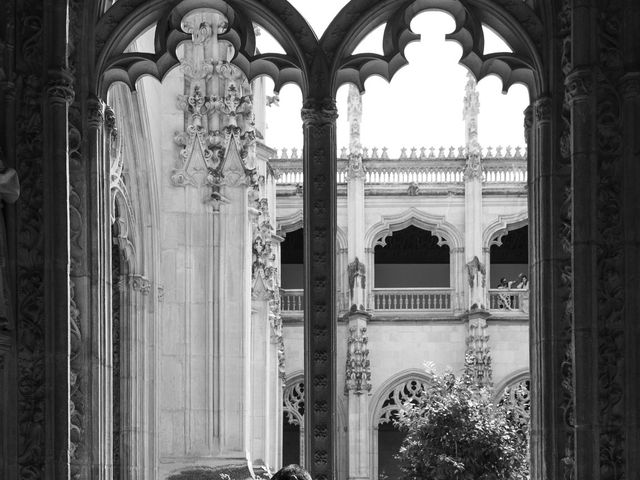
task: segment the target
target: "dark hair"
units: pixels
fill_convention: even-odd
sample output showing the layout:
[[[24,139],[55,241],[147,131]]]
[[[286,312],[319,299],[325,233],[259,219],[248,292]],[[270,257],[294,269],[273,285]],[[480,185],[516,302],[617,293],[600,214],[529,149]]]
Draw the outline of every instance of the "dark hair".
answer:
[[[284,467],[275,473],[271,478],[271,480],[312,480],[310,474],[298,464],[291,464]]]

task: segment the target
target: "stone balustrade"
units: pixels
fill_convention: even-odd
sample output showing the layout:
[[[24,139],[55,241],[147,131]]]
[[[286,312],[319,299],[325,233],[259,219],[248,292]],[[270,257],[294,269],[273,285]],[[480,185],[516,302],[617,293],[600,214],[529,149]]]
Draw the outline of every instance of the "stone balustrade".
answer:
[[[281,302],[280,307],[282,312],[302,312],[304,303],[304,289],[280,289],[281,297]]]
[[[401,289],[381,288],[375,288],[372,293],[373,310],[378,312],[399,311],[452,311],[452,305],[451,301],[452,293],[452,289],[430,288],[405,288]]]
[[[489,289],[489,310],[493,313],[500,313],[498,312],[510,313],[517,312],[525,314],[529,314],[529,290],[517,289]]]
[[[464,182],[465,157],[456,155],[452,157],[429,157],[371,158],[363,157],[363,163],[365,172],[365,182],[370,185],[381,184],[413,184],[417,185],[432,184],[460,184]],[[484,156],[482,161],[483,175],[483,183],[488,184],[519,184],[527,182],[527,166],[526,153],[523,155],[518,147],[517,155],[509,151],[510,156]],[[302,161],[298,158],[272,158],[270,163],[277,175],[277,185],[302,185],[303,181]],[[339,157],[338,162],[337,184],[346,184],[348,159]],[[489,154],[493,150],[488,148]]]

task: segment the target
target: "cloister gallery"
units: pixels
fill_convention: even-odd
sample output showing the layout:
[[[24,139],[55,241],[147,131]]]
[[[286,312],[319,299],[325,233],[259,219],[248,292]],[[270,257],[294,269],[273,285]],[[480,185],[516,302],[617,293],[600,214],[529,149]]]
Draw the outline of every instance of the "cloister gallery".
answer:
[[[509,401],[530,419],[531,479],[635,479],[640,469],[638,318],[640,311],[640,204],[634,191],[640,177],[640,4],[634,0],[351,0],[339,11],[319,39],[303,16],[285,0],[4,0],[0,34],[0,199],[0,479],[189,479],[250,478],[272,472],[286,462],[301,462],[316,480],[393,478],[399,475],[392,456],[402,438],[391,420],[402,404],[430,383],[422,362],[462,369],[466,354],[476,381],[493,387],[496,402]],[[462,46],[460,62],[469,72],[461,103],[450,107],[463,112],[465,144],[454,148],[409,147],[396,155],[360,144],[364,82],[374,75],[390,80],[406,63],[406,46],[419,39],[410,21],[429,9],[447,12],[456,26],[446,37]],[[505,91],[515,84],[527,86],[530,103],[521,118],[527,148],[489,147],[478,136],[478,79],[499,76]],[[266,78],[276,92],[291,82],[302,91],[302,150],[273,150],[265,134],[268,103],[274,103]],[[348,147],[337,149],[335,94],[348,83]],[[362,40],[382,26],[382,53],[355,53]],[[493,30],[508,44],[509,52],[484,52],[485,29]],[[284,53],[261,52],[255,41],[258,29],[272,36]],[[527,396],[513,396],[515,385],[526,386]]]

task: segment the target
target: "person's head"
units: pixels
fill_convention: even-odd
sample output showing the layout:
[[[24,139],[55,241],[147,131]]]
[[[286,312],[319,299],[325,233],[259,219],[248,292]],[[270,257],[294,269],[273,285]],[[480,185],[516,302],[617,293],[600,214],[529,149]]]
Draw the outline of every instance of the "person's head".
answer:
[[[499,284],[502,285],[508,285],[508,283],[506,277],[502,277],[500,280]]]
[[[312,480],[310,474],[298,464],[291,464],[284,467],[275,473],[271,478],[271,480]]]
[[[527,284],[528,283],[528,279],[527,275],[521,274],[521,281],[523,284]]]

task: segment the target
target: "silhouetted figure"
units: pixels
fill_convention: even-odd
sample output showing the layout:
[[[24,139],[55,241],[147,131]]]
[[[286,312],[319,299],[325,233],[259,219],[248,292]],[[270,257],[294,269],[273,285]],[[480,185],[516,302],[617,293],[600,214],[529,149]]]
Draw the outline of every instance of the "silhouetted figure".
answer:
[[[284,467],[275,473],[271,478],[271,480],[312,480],[312,479],[309,473],[299,465],[295,464],[291,464]]]

